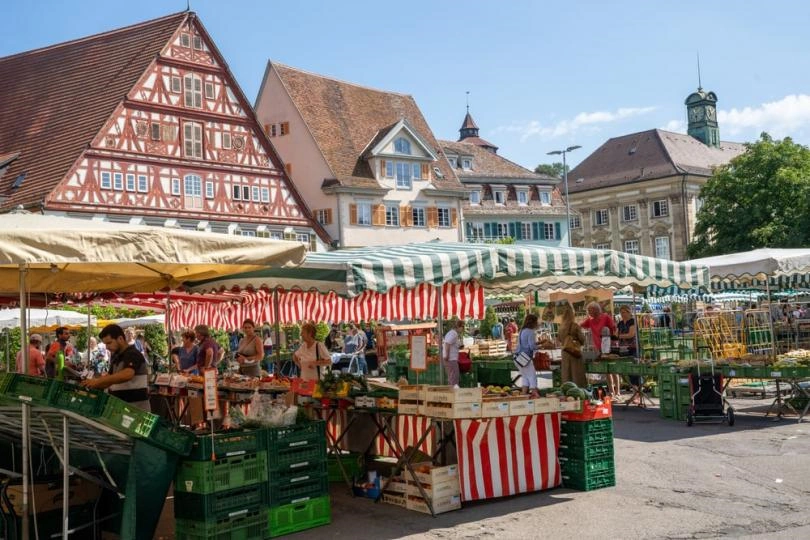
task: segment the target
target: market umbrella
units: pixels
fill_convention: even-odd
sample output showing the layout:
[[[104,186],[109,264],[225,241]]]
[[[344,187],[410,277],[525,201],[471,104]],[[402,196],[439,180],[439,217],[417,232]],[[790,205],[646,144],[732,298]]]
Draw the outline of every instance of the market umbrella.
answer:
[[[765,248],[749,251],[697,259],[688,262],[709,267],[711,279],[712,290],[724,290],[746,288],[778,289],[806,287],[810,286],[810,249],[778,249]]]
[[[165,324],[165,314],[158,314],[156,315],[146,316],[138,318],[130,318],[115,320],[114,323],[123,328],[134,327],[141,327],[152,324]]]
[[[21,327],[23,322],[21,318],[26,317],[27,327],[35,327],[84,326],[88,321],[87,315],[74,311],[46,309],[29,309],[25,311],[18,309],[6,309],[0,311],[0,329]]]

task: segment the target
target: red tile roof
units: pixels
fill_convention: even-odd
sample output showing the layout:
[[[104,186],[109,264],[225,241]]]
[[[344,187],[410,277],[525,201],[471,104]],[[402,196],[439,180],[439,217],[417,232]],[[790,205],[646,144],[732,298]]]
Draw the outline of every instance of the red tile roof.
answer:
[[[611,138],[589,156],[569,173],[569,192],[573,193],[645,181],[653,179],[684,174],[711,177],[713,167],[725,164],[745,150],[744,145],[731,142],[721,142],[720,148],[709,147],[697,139],[688,135],[656,129]]]
[[[381,188],[363,155],[369,143],[380,138],[383,131],[404,118],[410,125],[427,143],[436,155],[441,155],[441,148],[412,96],[369,88],[311,73],[271,61],[270,68],[275,70],[302,116],[335,177],[333,182],[345,186]],[[432,163],[432,167],[439,167],[444,179],[435,179],[432,183],[437,189],[463,191],[463,187],[444,158]]]
[[[182,12],[119,29],[47,47],[0,58],[0,154],[19,152],[21,156],[12,162],[0,182],[0,197],[8,197],[0,203],[0,209],[41,203],[63,178],[121,101],[190,13]],[[27,174],[20,188],[12,189],[13,181],[23,172]]]
[[[462,181],[467,183],[485,179],[489,181],[500,179],[507,180],[522,180],[529,184],[559,184],[559,179],[535,173],[495,153],[485,149],[480,144],[471,143],[468,137],[463,142],[445,141],[439,141],[444,149],[446,155],[466,156],[472,156],[473,164],[472,170],[465,170],[461,168],[461,160],[458,160],[458,167],[455,172]]]

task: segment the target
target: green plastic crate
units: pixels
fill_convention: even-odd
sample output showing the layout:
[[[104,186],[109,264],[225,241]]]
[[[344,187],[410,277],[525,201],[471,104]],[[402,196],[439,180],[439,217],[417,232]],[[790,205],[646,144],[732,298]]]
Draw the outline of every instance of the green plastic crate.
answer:
[[[6,396],[10,397],[35,405],[50,406],[51,395],[54,387],[54,380],[43,377],[37,377],[19,374],[12,374],[11,380],[7,383],[7,387],[5,392]]]
[[[497,367],[480,365],[477,368],[477,372],[478,382],[484,385],[511,386],[512,382],[512,366]]]
[[[325,423],[322,419],[298,424],[265,429],[265,434],[270,457],[270,469],[276,469],[277,458],[278,454],[311,447],[326,447],[326,436]]]
[[[250,455],[241,455],[223,458],[215,461],[198,461],[184,460],[179,463],[174,483],[176,492],[206,494],[240,488],[268,481],[267,469],[268,465],[266,450]]]
[[[148,439],[150,443],[160,448],[186,457],[190,452],[195,439],[194,433],[184,428],[175,428],[163,419],[159,419],[151,431]]]
[[[132,436],[143,438],[148,438],[152,430],[159,420],[158,416],[145,411],[137,406],[126,402],[113,396],[109,396],[106,406],[99,421],[104,424],[115,429],[126,433]]]
[[[305,502],[270,508],[268,530],[269,536],[272,538],[312,528],[331,523],[331,509],[329,496],[322,496]]]
[[[175,523],[175,540],[262,540],[267,537],[268,519],[268,509],[257,510],[244,515],[219,520],[205,521],[177,519]]]
[[[601,443],[591,444],[575,444],[561,443],[559,451],[559,457],[571,460],[596,460],[613,458],[614,454],[614,448],[612,438],[610,441]]]
[[[342,454],[339,456],[334,454],[329,456],[327,461],[328,475],[329,482],[344,482],[345,480],[338,464],[339,459],[350,479],[353,479],[361,473],[363,469],[364,456],[360,453],[350,453],[348,454]]]
[[[109,396],[106,392],[82,387],[76,385],[53,380],[50,395],[50,404],[55,407],[74,412],[89,418],[97,418],[102,415],[108,400]]]
[[[560,441],[561,445],[565,445],[570,448],[575,447],[590,447],[604,445],[613,445],[613,434],[611,430],[606,432],[590,433],[567,433],[561,432],[561,436]]]
[[[614,458],[612,456],[607,458],[590,460],[584,460],[564,458],[559,458],[563,478],[587,478],[595,474],[599,474],[611,472],[615,472]]]
[[[562,482],[564,487],[584,491],[589,491],[597,489],[615,486],[615,471],[608,471],[610,472],[596,473],[584,478],[570,477],[563,475]]]
[[[247,515],[267,505],[268,490],[262,485],[256,485],[231,490],[205,494],[174,492],[174,516],[178,519],[199,519],[203,521],[213,521],[237,517],[241,515]]]
[[[188,459],[206,461],[211,460],[213,453],[217,459],[239,455],[254,454],[263,450],[267,450],[267,443],[266,430],[262,429],[240,430],[217,433],[212,436],[210,433],[201,433],[197,434]]]
[[[594,420],[583,422],[569,421],[563,420],[561,423],[561,433],[583,435],[602,433],[608,433],[612,435],[613,431],[613,420],[609,418],[607,419]]]
[[[285,475],[281,477],[270,475],[268,485],[270,507],[275,507],[292,504],[296,504],[320,497],[328,494],[329,485],[328,480],[325,462],[319,471],[298,471],[293,475]]]

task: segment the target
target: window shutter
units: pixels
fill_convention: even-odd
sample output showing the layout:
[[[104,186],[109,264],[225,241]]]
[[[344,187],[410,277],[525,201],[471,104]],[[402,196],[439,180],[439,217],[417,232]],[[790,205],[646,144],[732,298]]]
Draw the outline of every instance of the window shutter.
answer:
[[[542,239],[541,232],[542,228],[541,227],[541,223],[535,222],[532,223],[533,236],[535,240],[539,240]]]
[[[385,226],[385,215],[386,209],[384,204],[379,205],[375,206],[373,211],[372,218],[372,225],[379,226]]]
[[[358,222],[357,213],[357,205],[355,204],[350,204],[349,207],[349,223],[355,226]]]
[[[515,238],[517,237],[516,228],[516,223],[512,222],[511,221],[508,225],[510,237]]]
[[[458,227],[458,216],[457,209],[453,208],[451,210],[450,208],[451,220],[451,226],[454,227]]]
[[[489,239],[493,236],[491,224],[485,221],[484,226],[484,236]]]
[[[410,206],[402,206],[399,208],[400,220],[400,226],[405,227],[411,226],[411,224],[409,223],[411,215],[410,214]]]
[[[429,180],[430,176],[430,171],[429,164],[425,163],[421,164],[421,179],[424,180]]]
[[[554,224],[555,232],[555,239],[560,241],[561,237],[561,225],[559,222]]]
[[[546,239],[545,232],[545,223],[541,221],[540,223],[539,221],[539,228],[540,234],[539,239],[544,240]]]
[[[325,224],[329,225],[332,224],[332,209],[330,208],[326,209]]]
[[[466,224],[465,231],[466,229],[466,237],[469,239],[470,236],[472,236],[472,224],[468,221]]]
[[[428,223],[427,224],[429,228],[434,228],[438,226],[438,211],[437,207],[427,207],[427,219]]]
[[[515,233],[514,238],[517,240],[522,240],[522,224],[519,222],[515,222],[514,225],[515,229]]]
[[[381,160],[380,163],[380,178],[385,178],[386,176],[386,160]]]

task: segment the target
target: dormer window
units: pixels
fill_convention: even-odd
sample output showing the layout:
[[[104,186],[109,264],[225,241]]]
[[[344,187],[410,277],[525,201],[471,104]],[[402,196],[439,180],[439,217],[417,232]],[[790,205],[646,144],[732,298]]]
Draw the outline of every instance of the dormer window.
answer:
[[[449,161],[451,167],[455,169],[456,167],[457,169],[458,165],[457,157],[448,157],[448,161]]]
[[[493,193],[493,197],[495,204],[497,204],[501,205],[505,204],[506,196],[506,194],[504,190],[494,190]]]
[[[394,148],[395,152],[400,154],[411,155],[411,146],[410,142],[406,139],[401,137],[394,140]]]
[[[542,205],[550,205],[551,203],[551,193],[550,191],[540,190],[539,193],[540,201]]]
[[[472,159],[471,159],[466,158],[462,160],[462,169],[465,170],[471,170],[472,168]]]
[[[517,194],[517,198],[519,205],[527,205],[528,203],[528,192],[524,190],[519,190],[515,193]]]
[[[480,204],[481,199],[480,198],[480,191],[475,190],[470,192],[469,200],[471,204],[477,205]]]

